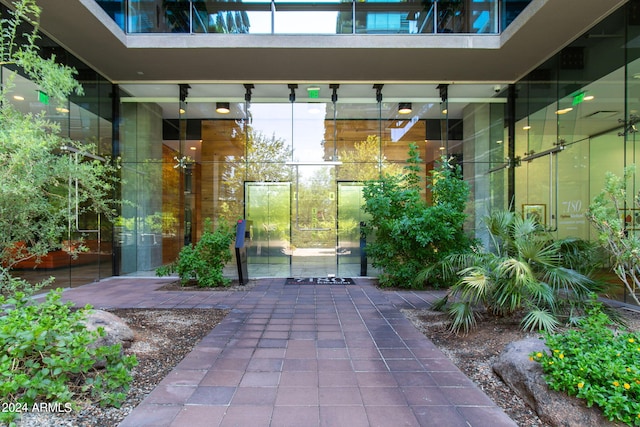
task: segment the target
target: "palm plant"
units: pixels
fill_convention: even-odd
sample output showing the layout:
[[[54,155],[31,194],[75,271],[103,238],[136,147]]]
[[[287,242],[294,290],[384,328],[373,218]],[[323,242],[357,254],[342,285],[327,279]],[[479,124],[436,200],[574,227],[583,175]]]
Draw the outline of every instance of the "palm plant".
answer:
[[[537,221],[508,211],[496,211],[484,220],[491,237],[491,251],[477,246],[471,253],[454,254],[447,257],[440,265],[427,268],[422,274],[428,277],[436,268],[439,275],[459,275],[458,279],[445,296],[434,304],[434,308],[448,311],[451,318],[451,330],[457,333],[468,333],[476,324],[479,307],[484,307],[487,313],[502,316],[523,312],[521,326],[526,330],[554,330],[564,318],[571,320],[581,313],[580,307],[589,300],[589,296],[599,288],[598,283],[589,277],[589,272],[582,268],[585,257],[591,257],[591,247],[587,242],[574,239],[552,240],[549,235]]]

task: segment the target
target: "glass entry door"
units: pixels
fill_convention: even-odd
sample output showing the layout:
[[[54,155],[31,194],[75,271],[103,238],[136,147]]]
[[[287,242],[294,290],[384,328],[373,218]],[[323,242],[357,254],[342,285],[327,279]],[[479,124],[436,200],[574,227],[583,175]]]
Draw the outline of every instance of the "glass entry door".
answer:
[[[292,210],[292,277],[326,277],[337,274],[336,245],[336,204],[335,165],[323,165],[319,164],[303,164],[294,166],[295,189]]]
[[[285,277],[289,276],[290,256],[291,249],[290,240],[291,196],[289,183],[245,182],[245,216],[250,237],[247,249],[247,254],[250,271],[250,276],[257,277]]]
[[[337,257],[339,273],[343,277],[359,276],[363,272],[361,268],[364,254],[364,250],[361,230],[362,224],[367,222],[369,217],[362,208],[364,203],[363,192],[364,184],[356,182],[338,182],[338,205],[337,209],[338,223],[338,230]]]
[[[361,245],[361,223],[366,222],[368,217],[363,211],[362,183],[352,182],[334,182],[333,167],[303,166],[308,169],[294,172],[295,182],[289,183],[245,182],[245,215],[250,235],[247,250],[250,275],[254,277],[326,277],[332,275],[343,277],[355,277],[361,274],[363,249]]]

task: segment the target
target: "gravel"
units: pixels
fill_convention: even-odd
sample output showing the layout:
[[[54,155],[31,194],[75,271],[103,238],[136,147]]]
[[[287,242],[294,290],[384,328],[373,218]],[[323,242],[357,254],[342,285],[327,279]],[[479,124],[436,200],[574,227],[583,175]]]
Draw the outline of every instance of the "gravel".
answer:
[[[208,333],[226,316],[227,311],[215,309],[119,309],[110,311],[125,320],[135,333],[135,342],[124,352],[137,355],[138,364],[133,371],[133,380],[125,402],[120,408],[103,408],[85,398],[79,402],[80,410],[67,413],[47,412],[31,412],[24,414],[17,426],[24,427],[113,427],[118,425],[192,349]],[[170,347],[171,352],[165,351]]]

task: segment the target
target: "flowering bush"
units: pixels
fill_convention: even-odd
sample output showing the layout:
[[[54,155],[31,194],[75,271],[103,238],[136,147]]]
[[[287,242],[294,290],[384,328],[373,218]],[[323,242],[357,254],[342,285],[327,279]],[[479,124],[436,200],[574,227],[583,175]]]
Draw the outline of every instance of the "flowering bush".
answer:
[[[570,395],[586,400],[588,406],[596,405],[602,409],[606,418],[612,421],[620,421],[633,426],[640,426],[640,334],[613,328],[610,318],[602,312],[602,304],[594,304],[587,317],[579,321],[579,327],[561,334],[544,333],[549,352],[535,352],[530,355],[531,360],[539,362],[545,374],[545,379],[550,389],[565,392]]]

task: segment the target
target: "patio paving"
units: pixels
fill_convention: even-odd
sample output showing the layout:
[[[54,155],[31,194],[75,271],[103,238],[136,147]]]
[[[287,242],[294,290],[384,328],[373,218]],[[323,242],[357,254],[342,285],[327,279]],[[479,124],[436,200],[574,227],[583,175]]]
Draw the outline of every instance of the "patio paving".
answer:
[[[437,296],[436,292],[380,291],[369,279],[355,278],[356,285],[285,285],[285,279],[258,279],[256,284],[245,291],[188,292],[189,291],[156,291],[169,279],[112,278],[66,291],[63,298],[81,305],[90,304],[97,308],[229,308],[231,313],[200,342],[119,426],[124,427],[167,426],[177,427],[220,426],[294,426],[298,427],[419,426],[457,427],[482,426],[517,426],[514,422],[404,317],[400,310],[404,308],[426,308]]]

